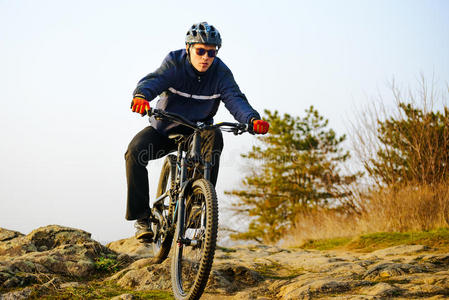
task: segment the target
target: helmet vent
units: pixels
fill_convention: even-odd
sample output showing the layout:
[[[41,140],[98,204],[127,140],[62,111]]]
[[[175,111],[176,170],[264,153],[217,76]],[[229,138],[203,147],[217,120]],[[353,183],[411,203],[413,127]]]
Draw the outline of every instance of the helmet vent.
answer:
[[[216,27],[210,25],[206,22],[200,22],[202,23],[193,24],[189,29],[185,39],[186,44],[193,44],[198,43],[214,45],[219,49],[221,48],[222,42],[220,34]]]

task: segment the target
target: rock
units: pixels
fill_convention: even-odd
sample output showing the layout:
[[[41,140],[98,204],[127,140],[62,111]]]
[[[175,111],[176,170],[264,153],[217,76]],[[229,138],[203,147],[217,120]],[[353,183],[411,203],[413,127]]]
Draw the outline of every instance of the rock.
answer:
[[[160,264],[155,264],[152,258],[138,260],[123,270],[112,276],[106,280],[113,281],[119,285],[126,288],[132,288],[138,290],[167,290],[171,288],[171,279],[170,266],[171,260],[169,259]],[[242,265],[236,264],[223,263],[214,265],[210,274],[207,289],[224,293],[230,293],[256,285],[262,280],[262,276],[255,271],[248,268]],[[195,279],[191,278],[192,282]]]
[[[82,244],[88,242],[96,242],[90,239],[90,233],[77,229],[55,225],[49,225],[49,226],[38,228],[26,236],[18,234],[15,238],[7,239],[3,241],[0,241],[0,256],[7,256],[11,257],[18,256],[31,252],[44,251],[50,250],[61,245],[68,244]]]
[[[364,279],[368,279],[372,280],[383,279],[406,274],[421,273],[427,271],[421,267],[416,265],[396,263],[381,263],[373,266],[368,269],[363,276]]]
[[[255,262],[274,262],[281,265],[288,265],[292,269],[303,269],[307,271],[314,272],[327,272],[334,269],[339,266],[343,265],[347,262],[344,258],[332,256],[324,256],[318,251],[310,252],[312,251],[300,251],[292,253],[283,252],[264,257],[263,259],[256,259]]]
[[[135,262],[123,270],[106,280],[111,281],[116,281],[117,284],[123,287],[136,289],[137,290],[167,290],[171,287],[170,264],[169,260],[164,261],[162,264],[153,264],[153,260],[151,258],[147,259],[142,259]]]
[[[269,246],[247,245],[230,249],[218,247],[203,299],[207,300],[224,299],[260,300],[275,299],[355,299],[360,300],[427,298],[438,299],[449,295],[449,254],[426,253],[428,249],[423,246],[400,246],[376,251],[368,255],[352,252],[305,250],[291,250]],[[142,244],[131,238],[110,243],[105,247],[90,238],[90,234],[84,231],[62,226],[52,225],[36,229],[26,236],[18,232],[0,228],[0,288],[4,294],[0,296],[0,299],[21,299],[34,296],[36,292],[43,296],[54,295],[56,290],[75,288],[85,285],[88,289],[97,287],[100,280],[104,280],[105,285],[116,285],[137,291],[152,290],[171,290],[170,258],[157,265],[151,255],[151,245]],[[112,299],[136,299],[131,293],[125,293]],[[118,270],[105,279],[100,279],[108,273],[101,273],[101,270]],[[96,283],[90,283],[87,279],[92,275]],[[8,291],[27,286],[24,290]],[[108,296],[101,294],[99,298]]]
[[[360,264],[351,262],[352,263],[346,262],[348,263],[344,263],[336,264],[333,269],[332,268],[329,272],[330,275],[343,276],[351,277],[356,278],[360,275],[364,274],[366,272],[366,268],[361,265]]]
[[[406,290],[404,296],[411,298],[417,298],[434,296],[439,295],[445,295],[449,294],[449,289],[442,286],[437,285],[421,284],[423,285],[409,284],[401,286]]]
[[[210,275],[208,285],[208,289],[216,290],[221,291],[225,293],[231,293],[246,288],[256,285],[263,280],[263,277],[255,271],[248,268],[242,265],[237,265],[229,263],[220,264],[214,265]]]
[[[152,248],[152,244],[144,243],[139,242],[135,237],[130,237],[132,238],[123,239],[109,243],[105,246],[116,252],[126,254],[133,257],[140,258],[151,257],[153,254]]]
[[[387,297],[391,296],[396,295],[402,290],[400,289],[387,283],[379,283],[375,285],[374,286],[365,288],[360,291],[364,294],[365,294],[373,296],[383,297]]]
[[[11,240],[17,237],[23,236],[23,234],[19,232],[6,229],[0,227],[0,242],[5,242],[9,240]]]
[[[28,299],[33,291],[33,289],[29,287],[16,291],[7,293],[0,295],[0,300],[15,300]]]
[[[397,246],[391,247],[374,251],[369,254],[368,257],[383,257],[390,256],[405,255],[409,255],[419,253],[431,249],[427,246],[423,245],[399,245]]]
[[[7,288],[18,286],[25,286],[37,282],[43,282],[48,281],[58,276],[67,276],[84,277],[92,275],[97,272],[95,261],[101,258],[109,256],[117,256],[113,251],[103,246],[90,238],[90,234],[84,231],[67,227],[53,225],[36,229],[26,236],[15,234],[15,237],[0,242],[0,252],[2,256],[0,262],[0,287]],[[9,233],[3,236],[12,236]]]
[[[422,259],[423,262],[427,262],[435,265],[444,266],[448,266],[449,264],[449,254],[440,254],[438,255],[431,255],[423,256]]]
[[[319,278],[314,280],[308,276],[305,281],[301,276],[294,281],[294,282],[287,285],[283,286],[277,296],[282,299],[310,299],[318,295],[326,294],[330,294],[341,293],[346,291],[350,289],[350,285],[348,282],[340,281],[335,280],[331,278]]]
[[[131,294],[124,294],[111,298],[111,300],[131,300],[138,299],[138,298]]]

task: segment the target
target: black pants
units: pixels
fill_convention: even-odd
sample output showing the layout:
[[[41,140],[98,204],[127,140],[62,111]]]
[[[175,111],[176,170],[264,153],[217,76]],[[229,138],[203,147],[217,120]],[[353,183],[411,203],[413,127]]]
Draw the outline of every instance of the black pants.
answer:
[[[152,127],[148,126],[139,132],[131,141],[125,154],[127,182],[128,186],[127,203],[126,220],[133,220],[150,217],[149,194],[149,185],[147,167],[148,161],[160,158],[171,152],[178,150],[175,142],[167,137],[161,134]],[[201,153],[206,160],[211,162],[211,181],[215,186],[218,176],[219,160],[223,146],[223,138],[220,129],[204,131],[201,133],[202,143]]]

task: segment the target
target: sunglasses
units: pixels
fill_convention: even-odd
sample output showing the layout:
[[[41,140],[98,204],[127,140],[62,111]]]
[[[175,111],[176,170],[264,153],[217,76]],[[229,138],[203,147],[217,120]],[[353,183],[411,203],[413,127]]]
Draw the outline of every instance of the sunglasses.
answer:
[[[207,50],[203,48],[193,48],[195,49],[195,53],[199,56],[202,56],[206,54],[207,52],[208,57],[212,58],[216,56],[217,52],[217,50],[215,49]]]

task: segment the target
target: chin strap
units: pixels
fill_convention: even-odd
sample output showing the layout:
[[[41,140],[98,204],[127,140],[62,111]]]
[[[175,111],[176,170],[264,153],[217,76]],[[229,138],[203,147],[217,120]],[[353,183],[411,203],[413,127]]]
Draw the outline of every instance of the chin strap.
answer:
[[[187,57],[189,62],[192,66],[193,67],[192,63],[191,62],[190,55],[191,51],[190,50],[192,46],[192,44],[189,44],[189,47],[187,49]]]

